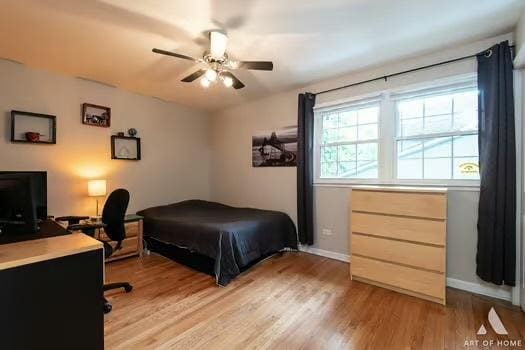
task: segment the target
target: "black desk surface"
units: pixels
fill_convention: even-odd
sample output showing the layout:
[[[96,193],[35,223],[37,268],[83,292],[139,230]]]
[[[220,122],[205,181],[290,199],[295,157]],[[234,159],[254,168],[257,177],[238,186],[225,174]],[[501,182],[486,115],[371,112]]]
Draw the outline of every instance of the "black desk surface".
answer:
[[[49,219],[39,225],[40,229],[37,233],[21,234],[0,234],[0,244],[4,244],[17,242],[37,239],[54,237],[57,236],[66,235],[71,233],[63,227],[54,221]]]

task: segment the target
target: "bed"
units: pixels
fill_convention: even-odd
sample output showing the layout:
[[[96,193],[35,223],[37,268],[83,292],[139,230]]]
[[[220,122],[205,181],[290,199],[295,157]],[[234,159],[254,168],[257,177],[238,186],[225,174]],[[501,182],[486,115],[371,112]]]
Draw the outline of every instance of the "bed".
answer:
[[[154,207],[140,211],[136,214],[144,216],[144,236],[149,249],[195,268],[202,267],[207,261],[212,263],[213,274],[218,285],[225,286],[245,269],[258,261],[276,253],[286,250],[297,250],[297,234],[295,226],[289,216],[281,212],[249,208],[237,208],[218,203],[199,200],[188,200],[168,205]]]

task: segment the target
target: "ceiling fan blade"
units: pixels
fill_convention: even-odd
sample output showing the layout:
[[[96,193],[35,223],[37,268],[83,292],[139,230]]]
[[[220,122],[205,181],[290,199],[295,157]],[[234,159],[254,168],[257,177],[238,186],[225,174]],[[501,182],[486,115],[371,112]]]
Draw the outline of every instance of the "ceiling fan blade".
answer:
[[[238,63],[238,69],[259,70],[272,71],[273,69],[273,62],[269,61],[241,61],[239,62]]]
[[[181,80],[183,82],[192,82],[202,76],[206,71],[205,69],[200,69],[186,77]]]
[[[198,60],[189,56],[183,55],[168,51],[155,48],[154,49],[153,47],[152,52],[159,54],[175,57],[187,60],[194,61],[198,61]]]
[[[240,89],[245,87],[245,85],[236,77],[230,72],[223,72],[222,75],[230,77],[233,81],[233,83],[232,87],[235,89]]]

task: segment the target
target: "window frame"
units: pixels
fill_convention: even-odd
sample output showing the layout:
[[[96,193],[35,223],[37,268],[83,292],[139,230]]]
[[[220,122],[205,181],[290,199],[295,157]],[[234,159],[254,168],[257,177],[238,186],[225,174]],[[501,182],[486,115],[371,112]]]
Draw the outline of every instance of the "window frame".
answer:
[[[398,137],[398,112],[396,106],[396,102],[401,99],[412,98],[428,95],[437,95],[441,91],[445,94],[477,87],[476,74],[466,74],[402,87],[395,89],[386,90],[366,95],[362,95],[332,102],[317,104],[314,109],[314,185],[359,185],[363,184],[384,185],[433,186],[456,187],[479,187],[480,183],[479,179],[398,179],[397,141],[407,139],[407,137]],[[322,128],[323,116],[325,112],[375,104],[379,104],[378,127],[378,177],[373,179],[353,178],[321,178],[321,166]],[[479,134],[479,130],[448,132],[414,136],[414,139],[433,138],[441,136],[457,136]]]

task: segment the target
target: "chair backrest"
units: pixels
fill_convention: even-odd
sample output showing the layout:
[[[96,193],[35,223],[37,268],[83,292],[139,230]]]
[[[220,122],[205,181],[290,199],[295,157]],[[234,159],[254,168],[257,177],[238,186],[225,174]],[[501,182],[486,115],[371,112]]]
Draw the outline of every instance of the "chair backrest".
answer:
[[[106,234],[111,240],[120,242],[126,238],[124,221],[127,208],[129,203],[130,195],[128,191],[124,189],[115,189],[108,197],[104,206],[102,214],[102,222],[108,226],[105,229]]]

